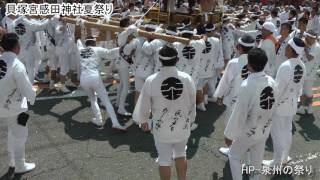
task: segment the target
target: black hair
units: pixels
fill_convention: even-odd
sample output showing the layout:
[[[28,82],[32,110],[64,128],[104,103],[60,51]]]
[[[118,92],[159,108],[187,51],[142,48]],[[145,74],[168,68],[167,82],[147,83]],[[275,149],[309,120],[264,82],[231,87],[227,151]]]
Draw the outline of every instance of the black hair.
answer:
[[[263,71],[268,61],[268,58],[264,50],[263,50],[259,48],[252,48],[248,53],[248,63],[252,69],[256,72],[260,72]]]
[[[19,43],[19,36],[18,38],[17,34],[13,33],[5,33],[2,37],[1,41],[1,45],[5,52],[6,51],[12,51]]]
[[[96,46],[96,41],[94,40],[87,40],[85,41],[85,45],[88,46]],[[92,36],[87,36],[87,38],[85,39],[96,39]]]
[[[298,20],[299,24],[301,22],[306,25],[308,24],[308,18],[304,17],[302,17]]]
[[[130,18],[129,17],[125,17],[121,19],[120,22],[120,27],[128,27],[130,24]]]
[[[134,7],[135,6],[134,3],[129,3],[128,7],[131,8],[129,7]]]
[[[271,15],[274,17],[278,17],[278,9],[274,8],[273,10],[272,8]]]
[[[288,29],[290,33],[292,30],[292,24],[288,22],[284,22],[286,23],[282,23],[281,26],[286,26]]]
[[[248,34],[246,34],[242,36],[241,39],[242,42],[250,44],[253,43],[255,43],[255,39],[250,35]],[[254,47],[250,47],[244,46],[241,44],[239,44],[242,49],[242,51],[246,54]]]
[[[199,25],[198,27],[197,25],[197,35],[202,35],[206,34],[206,29],[203,25]]]
[[[295,17],[297,15],[297,11],[295,9],[291,9],[289,13],[290,14],[291,14]]]
[[[160,57],[159,59],[163,66],[175,66],[178,60],[178,54],[177,50],[171,45],[170,44],[163,46],[159,51],[159,55],[165,57],[174,57],[174,56],[176,57],[170,60],[162,60]]]
[[[304,41],[299,38],[295,37],[294,36],[293,40],[295,44],[299,47],[300,47],[304,48],[305,46],[305,45]],[[300,55],[290,46],[289,46],[292,50],[292,51],[295,55],[297,57]]]

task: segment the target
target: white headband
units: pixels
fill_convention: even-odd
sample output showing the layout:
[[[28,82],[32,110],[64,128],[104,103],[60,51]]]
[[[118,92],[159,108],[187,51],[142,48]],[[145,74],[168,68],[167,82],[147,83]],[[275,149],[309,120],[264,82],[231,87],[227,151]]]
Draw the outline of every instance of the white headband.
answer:
[[[164,61],[168,60],[171,60],[177,57],[178,56],[166,57],[159,55],[159,58],[162,60],[166,60]]]
[[[293,48],[295,52],[299,55],[301,55],[303,53],[304,49],[303,47],[300,47],[296,45],[293,39],[291,39],[288,41],[288,45],[289,44],[291,48]]]
[[[158,26],[153,24],[147,24],[143,27],[145,28],[152,29],[154,30],[158,28]]]
[[[204,29],[207,31],[205,32],[210,32],[215,30],[215,26],[213,26],[214,27],[207,29],[209,28]]]
[[[166,34],[172,35],[176,36],[178,33],[174,31],[169,30],[165,30]]]
[[[247,43],[243,42],[241,38],[239,38],[238,43],[246,47],[254,47],[255,46],[255,42],[251,43]]]
[[[312,38],[318,38],[316,36],[306,32],[305,31],[303,35],[306,36],[308,36]]]
[[[194,31],[186,30],[184,30],[179,33],[183,34],[194,34]]]
[[[90,41],[96,41],[96,38],[91,38],[93,39],[86,39],[85,42]]]

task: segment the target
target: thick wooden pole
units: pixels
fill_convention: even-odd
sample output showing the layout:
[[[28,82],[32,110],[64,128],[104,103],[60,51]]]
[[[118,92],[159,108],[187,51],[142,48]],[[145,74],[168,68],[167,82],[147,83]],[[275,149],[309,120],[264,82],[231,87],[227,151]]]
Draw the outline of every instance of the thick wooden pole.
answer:
[[[185,38],[174,36],[164,34],[149,32],[142,30],[138,29],[138,35],[141,36],[148,38],[162,39],[163,40],[170,42],[180,42],[185,44],[189,44],[190,40]],[[107,24],[99,24],[92,22],[88,21],[84,21],[84,25],[88,28],[94,28],[103,31],[121,32],[124,31],[125,29],[118,26]],[[63,16],[62,21],[68,22],[66,23],[76,24],[76,19],[64,17]]]

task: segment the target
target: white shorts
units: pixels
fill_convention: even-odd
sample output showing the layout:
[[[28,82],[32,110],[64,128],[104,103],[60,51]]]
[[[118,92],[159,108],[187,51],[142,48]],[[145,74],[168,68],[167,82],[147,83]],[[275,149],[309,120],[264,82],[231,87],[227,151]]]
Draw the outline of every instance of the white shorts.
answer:
[[[308,97],[312,97],[313,95],[312,86],[313,88],[313,81],[307,80],[305,80],[303,86],[303,90],[302,94]]]
[[[139,92],[141,92],[142,88],[144,84],[145,80],[144,78],[138,77],[136,75],[135,80],[135,90]]]
[[[70,63],[69,49],[65,47],[61,46],[57,46],[56,49],[56,53],[55,51],[57,58],[58,56],[58,60],[60,67],[60,74],[65,76],[69,72],[70,68],[71,61]]]
[[[177,158],[186,157],[187,144],[188,140],[184,140],[180,142],[174,143],[166,143],[160,142],[155,140],[155,145],[158,153],[158,157],[156,161],[159,165],[160,166],[171,166],[172,161]]]
[[[208,83],[210,78],[200,78],[197,85],[197,90],[202,90],[204,87],[206,83]]]
[[[48,47],[47,45],[47,52],[46,52],[48,56],[48,65],[51,71],[52,70],[57,70],[57,69],[59,66],[59,60],[56,54],[56,52],[55,47],[51,46]]]

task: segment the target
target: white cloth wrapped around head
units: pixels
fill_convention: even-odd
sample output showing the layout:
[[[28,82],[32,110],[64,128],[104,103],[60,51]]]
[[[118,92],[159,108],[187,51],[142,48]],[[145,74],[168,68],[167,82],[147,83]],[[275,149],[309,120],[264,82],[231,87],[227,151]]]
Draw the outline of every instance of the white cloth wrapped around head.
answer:
[[[294,43],[294,39],[295,38],[291,39],[288,41],[288,45],[299,55],[301,55],[304,51],[304,47],[297,46],[295,42]]]

